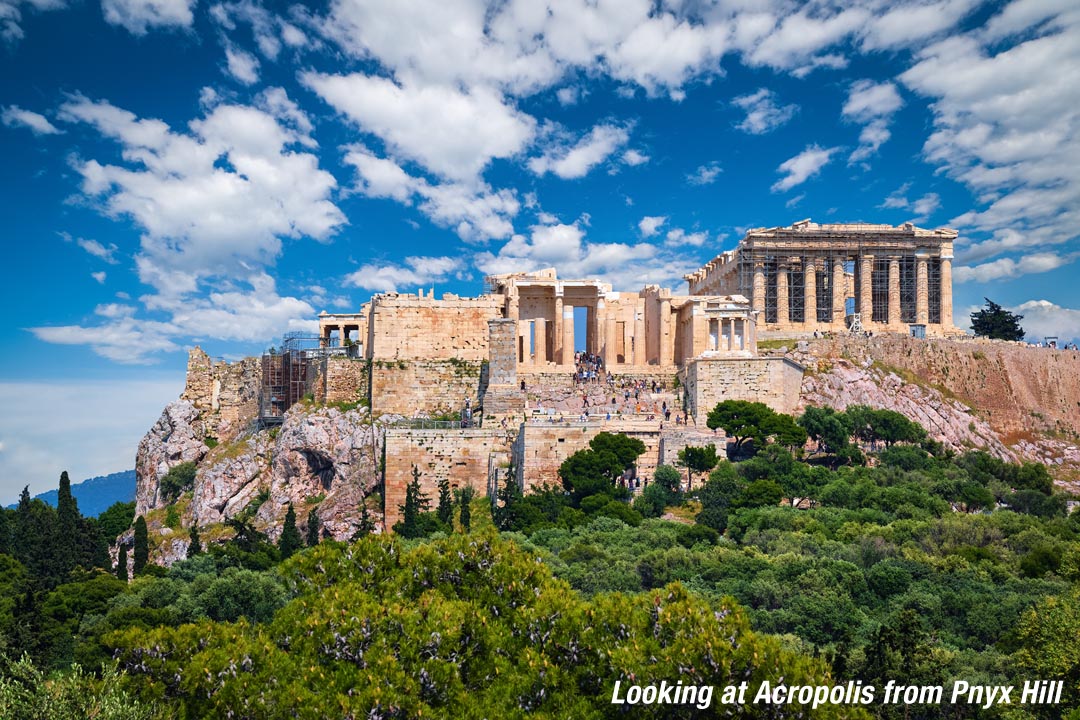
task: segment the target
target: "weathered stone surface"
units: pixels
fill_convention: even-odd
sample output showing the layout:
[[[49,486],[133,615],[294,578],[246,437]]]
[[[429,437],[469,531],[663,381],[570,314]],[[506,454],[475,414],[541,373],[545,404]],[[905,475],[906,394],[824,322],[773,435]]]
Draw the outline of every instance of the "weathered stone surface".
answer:
[[[190,401],[178,400],[167,405],[159,419],[139,443],[136,459],[136,514],[142,514],[159,505],[159,481],[171,468],[181,463],[201,460],[208,450],[205,444],[205,428],[199,413]]]
[[[986,422],[972,413],[971,409],[959,401],[943,397],[939,391],[906,382],[894,373],[868,366],[860,367],[846,360],[833,360],[828,370],[804,377],[801,394],[799,413],[808,405],[824,406],[842,410],[851,405],[864,405],[879,409],[894,410],[921,424],[931,436],[957,451],[962,452],[971,448],[981,448],[1000,458],[1015,462],[1016,457]]]

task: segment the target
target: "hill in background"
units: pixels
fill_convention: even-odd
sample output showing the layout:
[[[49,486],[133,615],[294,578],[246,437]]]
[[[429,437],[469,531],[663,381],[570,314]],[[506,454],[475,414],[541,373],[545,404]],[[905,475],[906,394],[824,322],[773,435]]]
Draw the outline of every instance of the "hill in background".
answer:
[[[135,500],[136,474],[134,469],[88,479],[71,486],[72,494],[76,500],[80,511],[85,517],[95,517],[112,505],[117,502],[129,502]],[[54,489],[34,496],[56,508],[58,491]],[[17,506],[13,504],[8,508],[13,508]]]

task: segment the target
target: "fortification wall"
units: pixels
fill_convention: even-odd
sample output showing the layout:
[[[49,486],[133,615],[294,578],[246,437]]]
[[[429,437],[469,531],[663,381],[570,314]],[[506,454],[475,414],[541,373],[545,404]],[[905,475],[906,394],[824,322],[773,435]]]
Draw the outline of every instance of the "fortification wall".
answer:
[[[328,403],[341,402],[349,403],[367,399],[369,388],[369,363],[361,359],[332,356],[327,358],[324,402]]]
[[[181,399],[190,401],[199,413],[207,435],[221,442],[230,442],[257,415],[261,365],[260,358],[250,357],[231,363],[213,360],[197,345],[189,351],[186,384]]]
[[[375,360],[418,360],[458,358],[469,362],[479,362],[488,358],[488,321],[500,316],[501,298],[490,296],[436,300],[414,296],[382,296],[374,306],[368,332],[369,356]]]
[[[432,429],[388,428],[385,435],[386,457],[384,492],[385,527],[390,528],[401,519],[400,507],[404,505],[407,485],[412,481],[412,469],[415,464],[421,474],[420,482],[423,493],[431,500],[431,509],[435,508],[438,496],[438,481],[446,477],[454,490],[470,486],[480,495],[488,495],[489,460],[494,455],[507,455],[515,436],[505,430],[480,428],[456,429]]]
[[[433,415],[460,410],[467,398],[475,408],[479,400],[479,385],[482,365],[480,361],[453,360],[400,360],[394,361],[376,360],[371,363],[371,399],[373,412],[377,415],[389,413],[412,417],[419,415]]]
[[[686,388],[688,412],[696,418],[699,424],[704,424],[708,411],[723,400],[741,400],[761,402],[778,412],[793,414],[797,409],[803,371],[802,366],[786,358],[760,358],[694,360],[686,367],[683,375]]]

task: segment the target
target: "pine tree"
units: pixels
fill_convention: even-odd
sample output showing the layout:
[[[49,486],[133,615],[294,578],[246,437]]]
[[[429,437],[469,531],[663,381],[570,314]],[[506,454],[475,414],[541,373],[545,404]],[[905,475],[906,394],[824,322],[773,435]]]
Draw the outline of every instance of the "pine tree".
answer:
[[[985,308],[970,314],[973,332],[977,336],[983,336],[993,339],[999,339],[1013,341],[1022,341],[1026,333],[1020,325],[1020,323],[1024,316],[1015,314],[1004,309],[998,304],[985,297],[986,303]]]
[[[438,482],[439,491],[437,511],[437,516],[440,521],[447,525],[452,525],[453,511],[453,499],[450,485],[449,478],[443,477]]]
[[[128,564],[128,554],[127,545],[122,543],[119,547],[119,551],[116,572],[117,578],[125,582],[129,581]]]
[[[135,520],[134,531],[133,562],[132,570],[134,575],[138,575],[147,564],[149,557],[148,532],[147,525],[144,517],[141,515]]]
[[[308,547],[312,547],[319,544],[320,539],[319,528],[319,518],[317,510],[313,509],[308,515],[307,524],[307,535],[306,539]]]
[[[10,553],[10,524],[8,518],[8,511],[0,507],[0,554],[6,554]]]
[[[186,557],[188,558],[192,558],[203,553],[203,549],[201,544],[201,540],[198,531],[197,526],[192,525],[189,530],[189,536],[190,540]]]
[[[296,515],[294,509],[293,504],[289,503],[282,533],[279,540],[278,547],[283,560],[289,557],[302,547],[302,539],[296,525]]]
[[[375,523],[369,512],[366,498],[360,502],[360,515],[358,528],[351,537],[352,542],[372,533],[375,528]]]
[[[460,507],[460,512],[459,519],[464,532],[468,533],[471,529],[471,501],[475,494],[474,489],[470,486],[466,486],[458,491],[458,500]]]
[[[413,464],[412,471],[413,479],[406,488],[405,504],[398,507],[402,514],[402,520],[394,526],[393,531],[406,538],[412,538],[419,537],[422,533],[420,521],[420,515],[428,509],[429,501],[422,491],[420,484],[421,474],[417,466]]]

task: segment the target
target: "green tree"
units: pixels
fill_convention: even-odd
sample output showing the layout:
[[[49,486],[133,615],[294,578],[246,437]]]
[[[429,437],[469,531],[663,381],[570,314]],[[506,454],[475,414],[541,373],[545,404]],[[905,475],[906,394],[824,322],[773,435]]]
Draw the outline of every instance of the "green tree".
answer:
[[[1023,340],[1025,333],[1020,323],[1024,316],[1015,314],[1004,309],[999,305],[985,297],[986,303],[984,308],[970,314],[970,318],[974,335],[996,339],[1015,341]]]
[[[717,464],[719,460],[717,456],[715,445],[711,443],[703,447],[687,446],[678,452],[678,462],[687,468],[688,479],[687,490],[693,490],[693,472],[700,472],[706,473],[712,470]]]
[[[308,515],[306,527],[306,542],[309,548],[319,544],[320,540],[320,536],[319,527],[320,521],[317,509],[313,508]]]
[[[497,528],[501,530],[523,530],[522,513],[522,493],[517,481],[516,470],[512,462],[506,470],[504,484],[497,489],[493,520]]]
[[[128,563],[128,553],[127,544],[121,543],[119,547],[116,571],[117,578],[122,581],[126,582],[129,580]]]
[[[167,503],[175,499],[181,494],[193,486],[198,466],[195,462],[190,461],[181,463],[169,469],[159,482],[159,489],[162,497]]]
[[[60,577],[66,577],[79,563],[80,532],[79,523],[81,516],[78,510],[76,502],[71,492],[71,486],[68,471],[63,471],[60,476],[56,512],[57,521],[56,528],[56,557],[57,565],[56,570]]]
[[[471,531],[471,502],[475,494],[475,490],[470,486],[466,486],[457,491],[457,498],[460,509],[459,520],[463,530],[467,533]]]
[[[148,529],[144,516],[141,515],[136,518],[134,526],[133,555],[133,564],[132,568],[134,576],[140,574],[146,566],[149,558]]]
[[[764,403],[739,400],[728,400],[717,404],[708,414],[706,424],[711,429],[722,429],[729,436],[735,439],[734,453],[737,457],[742,453],[747,442],[752,442],[756,450],[765,443],[766,439],[776,428],[776,413]]]
[[[645,445],[641,440],[629,437],[623,434],[616,434],[605,432],[599,432],[590,442],[590,448],[597,452],[611,452],[621,464],[624,471],[630,469],[635,463],[637,459],[645,450]]]
[[[98,516],[98,522],[102,534],[110,544],[115,543],[118,536],[131,527],[135,517],[135,502],[116,502]]]
[[[438,482],[439,493],[438,497],[437,516],[441,522],[448,525],[452,525],[453,511],[453,498],[448,477],[441,477]]]
[[[190,559],[202,554],[203,550],[199,533],[196,525],[192,525],[189,529],[189,544],[187,550],[186,557]]]
[[[367,499],[365,496],[360,502],[360,515],[357,529],[350,539],[353,541],[370,534],[375,530],[375,522],[369,511]]]
[[[424,535],[420,516],[427,511],[430,504],[428,497],[423,493],[420,483],[421,474],[417,466],[412,465],[412,480],[406,488],[405,503],[399,507],[402,519],[394,525],[393,531],[405,538],[416,538]]]
[[[282,533],[279,539],[278,546],[282,559],[286,559],[290,557],[303,546],[302,538],[296,524],[296,516],[293,505],[290,501],[288,506],[283,528]]]

